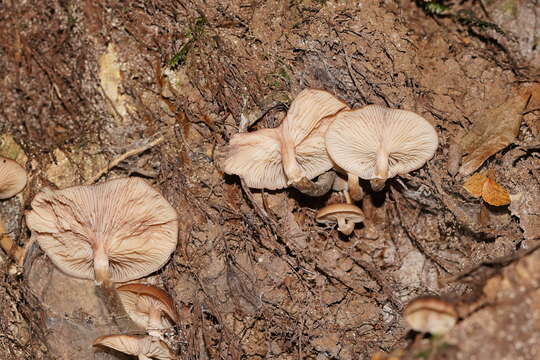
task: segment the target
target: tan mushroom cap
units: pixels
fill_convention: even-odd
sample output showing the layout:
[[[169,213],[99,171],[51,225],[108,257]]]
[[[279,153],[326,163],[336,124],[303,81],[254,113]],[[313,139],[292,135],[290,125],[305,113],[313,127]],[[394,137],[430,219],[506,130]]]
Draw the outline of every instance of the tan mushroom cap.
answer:
[[[438,143],[438,136],[433,126],[426,120],[417,114],[405,110],[391,109],[376,105],[369,105],[357,110],[344,111],[338,114],[326,133],[326,143],[328,152],[335,163],[348,172],[365,179],[386,179],[418,169],[434,156]]]
[[[124,353],[130,355],[138,356],[140,360],[154,359],[163,360],[167,360],[174,359],[174,355],[166,343],[157,338],[150,336],[117,335],[109,335],[97,338],[94,342],[93,346],[105,346]]]
[[[334,120],[333,116],[343,110],[348,108],[347,104],[339,100],[327,91],[314,89],[305,89],[300,92],[291,105],[286,117],[280,127],[282,138],[281,148],[284,170],[289,183],[299,182],[303,178],[311,179],[331,169],[333,165],[327,153],[324,136],[329,126]]]
[[[319,210],[316,215],[316,221],[322,223],[329,224],[334,223],[338,223],[338,230],[345,235],[350,235],[354,229],[355,223],[361,223],[364,219],[364,215],[361,209],[354,205],[350,204],[331,204]]]
[[[240,133],[233,135],[228,145],[216,152],[216,159],[222,171],[228,174],[234,174],[244,179],[248,187],[262,189],[262,188],[272,190],[281,189],[287,186],[287,180],[283,171],[280,148],[281,148],[280,132],[278,128],[273,129],[263,129],[248,133]]]
[[[408,303],[404,311],[404,316],[406,321],[413,330],[420,332],[426,332],[434,334],[445,334],[453,328],[456,323],[458,318],[458,314],[454,306],[450,303],[435,296],[424,296],[415,299]]]
[[[169,328],[179,321],[179,316],[172,299],[167,292],[155,286],[142,284],[127,284],[117,288],[118,294],[126,312],[133,320],[136,324],[152,332],[150,335],[159,334],[159,330]],[[165,314],[168,316],[161,316]]]
[[[331,169],[333,165],[326,151],[324,135],[332,120],[330,117],[348,106],[326,91],[310,89],[305,89],[295,98],[283,122],[279,127],[271,129],[263,129],[248,133],[235,134],[231,139],[228,145],[218,150],[215,158],[219,166],[225,173],[238,175],[252,188],[275,190],[284,188],[304,177],[312,179]]]
[[[11,197],[22,191],[26,185],[27,181],[27,175],[25,169],[16,162],[16,161],[0,156],[0,199],[6,199]]]
[[[145,181],[138,178],[124,178],[88,186],[77,186],[61,190],[43,189],[32,201],[32,210],[26,214],[27,225],[32,230],[32,236],[57,267],[67,274],[78,278],[95,279],[99,283],[112,281],[123,282],[143,277],[159,269],[165,264],[176,247],[178,228],[176,212],[163,196]]]

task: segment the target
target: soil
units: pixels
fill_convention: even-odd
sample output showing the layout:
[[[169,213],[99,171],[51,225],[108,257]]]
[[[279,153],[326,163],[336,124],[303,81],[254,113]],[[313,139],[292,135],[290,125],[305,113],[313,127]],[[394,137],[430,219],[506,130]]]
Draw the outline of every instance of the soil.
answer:
[[[140,176],[158,188],[179,213],[179,247],[163,269],[144,280],[168,290],[181,314],[181,320],[165,337],[180,359],[488,359],[537,359],[540,353],[539,245],[540,235],[540,2],[533,0],[485,0],[447,3],[448,9],[429,12],[435,1],[239,0],[118,1],[55,1],[5,1],[0,4],[0,155],[16,158],[29,172],[29,184],[20,196],[0,202],[0,215],[12,239],[29,249],[24,266],[16,267],[8,254],[0,251],[0,359],[128,359],[116,352],[91,347],[96,337],[123,331],[106,311],[93,282],[71,278],[58,271],[37,245],[29,247],[30,233],[23,219],[33,197],[44,187],[61,188],[126,176]],[[383,191],[369,194],[362,202],[369,218],[348,237],[314,222],[315,212],[326,204],[341,201],[338,192],[312,199],[293,189],[265,192],[244,188],[237,177],[222,174],[212,159],[215,151],[248,123],[251,130],[278,126],[295,96],[306,87],[325,89],[355,108],[371,103],[415,111],[434,124],[439,136],[439,149],[425,167],[389,182]],[[404,306],[414,297],[433,293],[454,302],[460,311],[460,322],[442,340],[414,334],[401,317]],[[492,206],[470,195],[462,186],[470,175],[485,171],[511,195],[510,206]]]

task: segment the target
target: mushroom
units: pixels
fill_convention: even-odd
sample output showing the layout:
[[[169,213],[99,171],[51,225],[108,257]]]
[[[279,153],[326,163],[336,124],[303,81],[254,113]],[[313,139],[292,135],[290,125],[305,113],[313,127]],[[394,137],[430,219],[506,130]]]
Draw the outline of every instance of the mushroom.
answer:
[[[416,331],[442,335],[450,331],[456,323],[458,318],[458,314],[454,306],[450,303],[435,296],[423,296],[415,299],[408,303],[404,311],[404,315],[405,319],[411,328]]]
[[[22,191],[26,185],[27,181],[27,177],[26,172],[23,167],[19,165],[16,161],[0,156],[0,199],[6,199],[11,197]]]
[[[109,335],[97,338],[94,342],[93,346],[105,346],[124,353],[130,355],[138,356],[138,360],[148,360],[153,359],[166,360],[175,359],[174,355],[166,343],[159,339],[151,336],[116,335]]]
[[[331,224],[337,222],[339,231],[346,235],[350,235],[353,231],[356,223],[361,223],[364,219],[364,215],[361,209],[352,204],[331,204],[319,210],[316,215],[316,221],[320,223]]]
[[[124,178],[88,186],[77,186],[61,190],[44,189],[32,200],[32,210],[27,213],[26,218],[27,224],[32,232],[31,240],[35,240],[58,268],[70,276],[87,279],[95,279],[97,283],[109,287],[111,282],[125,282],[143,277],[159,269],[165,264],[176,247],[178,227],[176,212],[163,196],[145,181],[138,178]]]
[[[27,181],[27,175],[25,169],[13,160],[0,156],[0,200],[10,198],[22,191],[26,185]],[[0,218],[0,245],[5,252],[10,255],[18,261],[23,255],[23,249],[16,245],[6,232],[3,222]]]
[[[216,151],[216,159],[221,169],[228,174],[235,174],[241,177],[249,187],[272,190],[281,189],[291,185],[303,192],[315,196],[321,195],[329,190],[333,180],[330,175],[322,177],[320,183],[313,183],[311,180],[331,169],[333,165],[326,151],[324,140],[324,134],[333,120],[332,116],[344,109],[348,108],[346,104],[342,102],[326,91],[311,89],[305,89],[295,98],[285,118],[279,127],[271,129],[263,129],[248,133],[234,134],[228,145]]]
[[[419,168],[432,158],[438,145],[438,138],[434,127],[426,120],[417,114],[405,110],[391,109],[376,105],[369,105],[357,110],[343,111],[336,115],[325,136],[327,149],[332,160],[349,174],[371,181],[372,188],[376,191],[383,189],[386,180],[397,175],[404,174]]]
[[[151,285],[137,284],[127,284],[117,288],[118,294],[126,312],[136,324],[147,330],[150,335],[160,337],[162,333],[159,331],[170,327],[179,321],[179,315],[175,308],[172,298],[163,290],[157,287]]]

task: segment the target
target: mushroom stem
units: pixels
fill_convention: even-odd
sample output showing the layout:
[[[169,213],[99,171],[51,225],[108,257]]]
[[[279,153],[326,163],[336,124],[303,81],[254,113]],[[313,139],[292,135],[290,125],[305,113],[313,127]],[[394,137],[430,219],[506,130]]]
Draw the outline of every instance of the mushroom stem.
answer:
[[[162,338],[162,334],[161,330],[162,328],[161,315],[161,311],[160,309],[156,307],[151,309],[149,315],[148,324],[147,326],[148,330],[148,334],[155,337]]]
[[[2,220],[0,217],[0,245],[4,251],[16,261],[18,262],[22,256],[23,252],[22,248],[15,244],[11,238],[6,231]]]
[[[317,182],[314,182],[303,176],[299,181],[292,183],[293,187],[305,194],[311,196],[316,197],[324,195],[330,191],[336,175],[334,172],[330,171],[320,175]]]
[[[345,218],[343,217],[338,217],[338,230],[342,233],[346,235],[350,235],[353,231],[355,226],[355,223],[353,222],[347,222]]]
[[[375,168],[374,174],[375,178],[382,179],[387,179],[388,177],[388,170],[389,154],[381,148],[379,148],[377,152]]]
[[[294,146],[291,141],[284,139],[281,146],[282,162],[284,171],[290,185],[301,181],[305,176],[296,159],[296,155],[295,151]]]
[[[370,179],[370,184],[373,191],[379,191],[383,189],[385,185],[386,180],[384,179],[372,179],[371,181]]]
[[[103,242],[97,242],[94,251],[94,269],[96,284],[101,285],[105,287],[110,287],[111,284],[109,278],[109,261],[107,253],[105,251]]]
[[[352,200],[350,195],[348,191],[349,190],[345,190],[344,192],[343,190],[343,194],[345,198],[347,204],[352,204]]]
[[[358,201],[362,199],[364,195],[362,188],[360,187],[359,180],[358,176],[348,173],[348,192],[353,202]]]

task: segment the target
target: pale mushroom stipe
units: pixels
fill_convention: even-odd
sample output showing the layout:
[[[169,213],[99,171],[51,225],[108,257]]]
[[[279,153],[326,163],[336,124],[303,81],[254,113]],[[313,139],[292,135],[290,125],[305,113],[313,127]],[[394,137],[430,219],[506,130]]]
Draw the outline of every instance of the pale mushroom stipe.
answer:
[[[89,186],[77,186],[61,190],[45,189],[37,195],[32,202],[32,210],[27,213],[26,220],[33,237],[57,267],[70,276],[87,279],[95,279],[97,283],[123,282],[143,277],[159,269],[165,264],[176,247],[178,227],[176,212],[163,196],[145,181],[137,178],[124,178]]]
[[[329,155],[335,163],[349,174],[371,181],[373,189],[377,191],[383,188],[386,180],[397,175],[408,173],[421,167],[434,156],[438,143],[438,136],[433,126],[418,114],[404,110],[386,108],[378,105],[369,105],[360,109],[340,112],[326,132],[326,144]]]
[[[337,99],[329,93],[323,90],[305,89],[293,101],[285,118],[279,127],[271,129],[263,129],[248,133],[235,134],[231,139],[228,145],[216,152],[216,159],[220,167],[225,173],[238,175],[252,188],[274,190],[284,188],[291,185],[306,193],[324,193],[330,189],[332,178],[327,177],[328,183],[320,185],[325,189],[319,190],[311,180],[331,169],[333,165],[327,154],[324,138],[324,134],[333,120],[331,117],[340,111],[348,108],[346,104]]]

